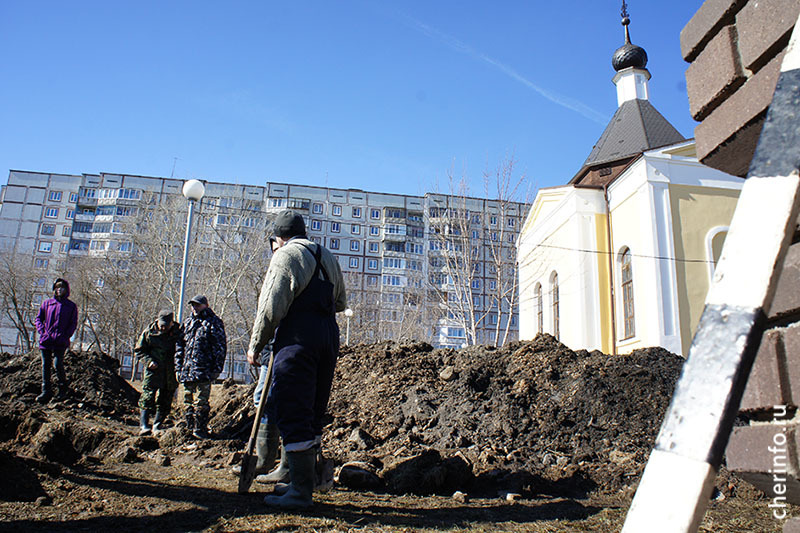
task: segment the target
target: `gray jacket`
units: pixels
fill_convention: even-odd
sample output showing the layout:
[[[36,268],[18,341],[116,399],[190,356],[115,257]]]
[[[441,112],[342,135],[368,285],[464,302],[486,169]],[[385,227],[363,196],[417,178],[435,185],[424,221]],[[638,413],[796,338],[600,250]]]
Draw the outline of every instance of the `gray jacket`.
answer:
[[[305,238],[295,237],[284,246],[277,250],[271,261],[261,288],[256,318],[254,324],[248,351],[258,354],[271,341],[280,322],[286,315],[294,299],[306,288],[316,268],[316,262],[311,250],[316,250],[317,244]],[[345,310],[347,306],[344,280],[338,260],[328,249],[322,247],[321,262],[327,273],[333,286],[335,306],[337,312]]]

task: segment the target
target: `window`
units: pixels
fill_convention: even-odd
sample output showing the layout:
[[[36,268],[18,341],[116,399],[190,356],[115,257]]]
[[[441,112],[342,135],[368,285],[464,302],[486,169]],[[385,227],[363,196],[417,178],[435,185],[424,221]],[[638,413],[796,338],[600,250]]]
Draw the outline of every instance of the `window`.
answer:
[[[317,220],[312,220],[311,227],[312,230],[316,231],[320,231],[321,229],[321,221]]]
[[[349,260],[349,264],[350,268],[358,268],[359,266],[359,258],[355,257],[351,257]]]
[[[323,212],[323,204],[319,203],[314,203],[312,207],[312,212],[315,214],[322,214]]]
[[[282,207],[284,204],[284,198],[268,198],[268,206],[273,208]],[[220,204],[221,207],[228,207],[227,203],[226,201],[224,206],[222,202],[228,199],[222,198]]]
[[[62,192],[60,191],[50,191],[48,199],[51,201],[59,202],[62,198]]]
[[[400,269],[404,268],[404,262],[402,259],[393,257],[386,257],[383,261],[383,266],[386,268],[393,268]]]
[[[81,239],[73,239],[70,244],[70,250],[88,250],[89,246],[89,241]]]
[[[380,234],[380,228],[377,226],[370,226],[369,233],[372,236],[376,236]]]
[[[631,253],[629,248],[625,248],[622,253],[621,260],[621,278],[624,320],[624,339],[632,338],[635,334],[634,305],[633,292],[632,269]]]
[[[362,214],[362,208],[360,207],[353,207],[352,210],[352,217],[355,218],[361,218]]]
[[[535,289],[537,309],[537,333],[543,333],[543,302],[542,287],[541,283],[537,283]]]
[[[62,229],[62,236],[70,236],[71,234],[71,227],[69,226],[64,226]]]
[[[379,243],[375,242],[369,242],[369,252],[374,253],[378,253],[379,251]]]
[[[78,194],[73,192],[71,193],[70,194],[69,199],[70,203],[76,203],[78,200]]]
[[[490,280],[489,283],[489,290],[494,291],[497,289],[497,285],[496,280]]]
[[[372,270],[376,270],[378,267],[378,263],[377,259],[369,259],[368,262],[367,268]]]
[[[119,242],[117,247],[118,251],[123,252],[130,252],[132,249],[132,243],[130,242]]]
[[[491,216],[490,217],[490,224],[493,226],[497,225],[497,216],[493,215]]]
[[[352,241],[350,241],[350,250],[353,251],[359,251],[360,249],[360,241],[354,240]]]
[[[376,286],[378,277],[376,276],[367,276],[367,285],[370,286]]]
[[[68,248],[68,244],[66,243],[61,243],[59,247],[59,251],[62,253],[66,253]]]
[[[559,295],[558,276],[556,272],[553,272],[551,276],[551,288],[553,323],[552,321],[553,329],[553,336],[558,340],[560,340],[559,299]]]
[[[418,255],[422,255],[423,253],[423,246],[422,244],[418,244],[412,243],[408,242],[410,243],[406,243],[406,252]]]
[[[380,219],[380,209],[371,209],[370,211],[370,215],[371,219],[376,220]]]
[[[44,269],[48,267],[49,261],[48,259],[38,258],[36,258],[34,262],[34,267],[37,268]]]
[[[97,196],[97,189],[82,189],[80,193],[81,196],[87,198],[96,198]]]
[[[329,247],[333,250],[337,250],[339,249],[340,241],[338,238],[331,238],[329,243]]]
[[[90,250],[100,251],[104,251],[108,249],[108,246],[109,242],[107,241],[102,241],[92,240],[90,246]]]
[[[68,209],[67,211],[66,218],[72,220],[70,219],[74,219],[75,211],[74,209]]]
[[[360,225],[358,224],[352,224],[351,227],[351,234],[358,235],[360,235]]]
[[[52,243],[50,242],[40,242],[38,247],[38,251],[44,253],[50,253],[52,249]]]
[[[118,206],[116,209],[116,215],[121,216],[134,216],[138,214],[138,208],[134,207],[122,206]]]
[[[331,227],[330,225],[331,232],[339,233],[340,231],[340,223],[338,222],[331,222]]]
[[[56,228],[55,224],[42,224],[40,233],[43,235],[54,235],[55,233],[55,228]]]
[[[507,218],[507,225],[510,229],[511,228],[515,227],[516,223],[516,219],[515,219],[511,217]]]
[[[335,216],[341,216],[342,210],[342,209],[341,205],[337,205],[335,203],[332,207],[332,214]]]
[[[383,278],[383,285],[397,286],[401,286],[400,276],[384,275]]]
[[[471,288],[474,289],[480,289],[481,285],[481,281],[479,279],[475,279],[471,281]]]
[[[479,231],[477,230],[472,230],[471,233],[471,237],[474,239],[478,239],[479,237]]]
[[[45,210],[45,217],[50,218],[57,218],[58,216],[59,209],[54,207],[47,207]]]
[[[119,193],[118,198],[125,199],[133,199],[137,200],[140,199],[141,191],[132,189],[119,189]]]

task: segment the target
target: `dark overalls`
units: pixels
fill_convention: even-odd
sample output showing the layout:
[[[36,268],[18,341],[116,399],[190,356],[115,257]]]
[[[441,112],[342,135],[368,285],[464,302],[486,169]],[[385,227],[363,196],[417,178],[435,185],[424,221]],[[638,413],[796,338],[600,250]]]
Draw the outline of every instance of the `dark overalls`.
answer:
[[[309,441],[322,434],[323,420],[330,394],[339,347],[339,329],[335,318],[334,287],[321,263],[321,247],[317,246],[316,252],[312,252],[316,261],[316,268],[309,284],[293,302],[277,329],[274,344],[273,382],[267,400],[267,415],[270,422],[278,426],[284,446]]]

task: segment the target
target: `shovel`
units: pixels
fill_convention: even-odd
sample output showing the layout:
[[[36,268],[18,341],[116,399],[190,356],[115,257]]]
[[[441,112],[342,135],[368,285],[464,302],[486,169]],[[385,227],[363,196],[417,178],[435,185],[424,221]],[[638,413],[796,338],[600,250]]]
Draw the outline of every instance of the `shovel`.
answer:
[[[265,406],[271,383],[273,363],[274,359],[274,351],[270,355],[267,371],[267,377],[257,407],[253,426],[248,443],[246,451],[242,458],[238,489],[238,493],[247,493],[256,475],[256,471],[257,457],[254,453],[257,435],[262,416]]]

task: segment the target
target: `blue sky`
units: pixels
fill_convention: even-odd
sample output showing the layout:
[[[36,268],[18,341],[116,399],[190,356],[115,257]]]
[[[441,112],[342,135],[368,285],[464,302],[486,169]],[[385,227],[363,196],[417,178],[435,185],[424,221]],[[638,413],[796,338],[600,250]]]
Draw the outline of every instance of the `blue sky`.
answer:
[[[469,179],[472,195],[482,196],[481,176],[512,156],[529,189],[564,184],[576,173],[617,107],[610,56],[623,42],[619,2],[607,0],[512,1],[395,0],[203,2],[28,1],[0,1],[0,172],[16,169],[75,174],[109,172],[253,184],[274,181],[411,194],[447,189],[448,174]],[[651,101],[684,136],[693,137],[694,123],[689,114],[678,34],[703,1],[661,2],[634,0],[628,3],[632,41],[648,51]]]

